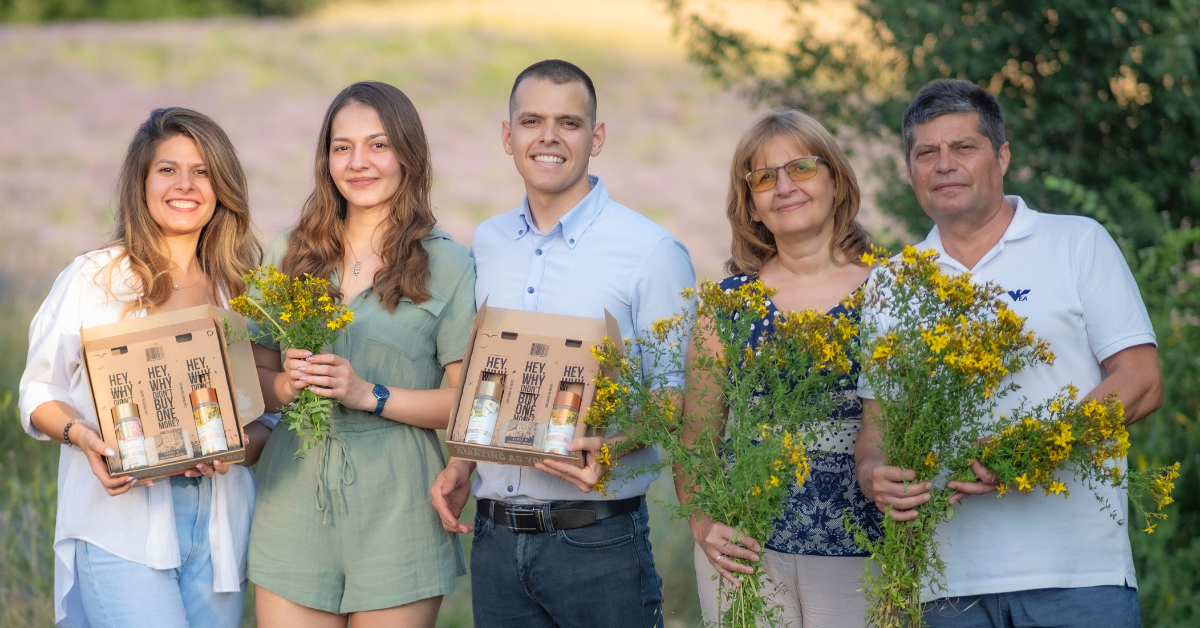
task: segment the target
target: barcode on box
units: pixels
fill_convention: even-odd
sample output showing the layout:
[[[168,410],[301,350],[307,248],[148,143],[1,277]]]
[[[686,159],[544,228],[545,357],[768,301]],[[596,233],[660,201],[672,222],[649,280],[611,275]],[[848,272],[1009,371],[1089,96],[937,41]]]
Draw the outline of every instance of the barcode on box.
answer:
[[[146,349],[146,361],[155,361],[163,359],[165,355],[164,348],[160,346],[156,347],[150,347]]]
[[[545,344],[537,343],[532,343],[530,356],[545,357],[549,354],[549,346]]]

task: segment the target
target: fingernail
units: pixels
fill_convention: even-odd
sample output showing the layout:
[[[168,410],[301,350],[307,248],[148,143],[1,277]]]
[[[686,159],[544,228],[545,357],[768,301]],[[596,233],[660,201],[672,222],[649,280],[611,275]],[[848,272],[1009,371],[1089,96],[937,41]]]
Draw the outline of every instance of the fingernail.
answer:
[[[204,468],[204,464],[203,463],[199,463],[195,466],[197,466],[197,468],[202,470]]]
[[[151,480],[149,481],[147,481],[146,486],[150,486],[154,484],[155,483]]]
[[[133,477],[131,476],[127,478],[126,482],[128,483],[132,483],[136,482],[136,479]]]
[[[110,448],[106,448],[104,452],[106,456],[115,456],[114,451]]]
[[[306,381],[308,380],[307,376],[303,376],[303,375],[298,378],[301,381]]]
[[[312,352],[308,351],[305,352],[307,357],[311,357],[313,354]]]
[[[298,366],[298,371],[303,373],[306,372],[307,372],[306,367],[302,366],[300,366],[299,368]]]

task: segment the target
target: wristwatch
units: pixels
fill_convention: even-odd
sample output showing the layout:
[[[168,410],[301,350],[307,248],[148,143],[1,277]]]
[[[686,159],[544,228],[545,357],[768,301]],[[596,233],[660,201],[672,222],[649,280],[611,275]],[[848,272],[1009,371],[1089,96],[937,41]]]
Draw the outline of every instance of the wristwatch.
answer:
[[[379,384],[375,384],[372,391],[373,394],[377,400],[377,405],[375,409],[372,413],[374,415],[381,415],[385,405],[390,396],[390,390],[385,386]]]

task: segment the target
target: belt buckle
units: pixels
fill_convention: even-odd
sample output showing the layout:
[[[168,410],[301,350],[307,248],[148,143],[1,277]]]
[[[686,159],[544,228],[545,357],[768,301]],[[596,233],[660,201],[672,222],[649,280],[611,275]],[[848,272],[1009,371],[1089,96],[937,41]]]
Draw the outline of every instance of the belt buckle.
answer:
[[[507,506],[506,511],[506,522],[508,526],[512,531],[522,533],[544,532],[546,530],[544,518],[544,511],[542,508],[520,507]]]

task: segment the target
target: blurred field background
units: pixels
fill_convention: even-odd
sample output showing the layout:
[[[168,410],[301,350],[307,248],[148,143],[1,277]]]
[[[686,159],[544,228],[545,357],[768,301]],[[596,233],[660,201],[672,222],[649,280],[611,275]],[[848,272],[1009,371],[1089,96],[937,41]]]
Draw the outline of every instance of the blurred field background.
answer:
[[[467,246],[478,222],[518,205],[524,189],[498,139],[512,78],[528,64],[546,58],[570,59],[592,74],[609,136],[603,154],[591,162],[616,199],[663,225],[686,243],[701,278],[719,278],[730,240],[723,210],[732,146],[757,111],[783,103],[813,112],[837,132],[864,186],[863,222],[886,244],[917,241],[930,225],[905,186],[896,136],[900,113],[917,87],[936,77],[972,79],[997,95],[1006,116],[1014,160],[1005,185],[1040,209],[1087,214],[1106,224],[1126,253],[1159,336],[1166,386],[1165,408],[1133,428],[1132,464],[1184,463],[1169,518],[1154,535],[1132,533],[1144,623],[1147,627],[1200,625],[1200,431],[1193,429],[1200,405],[1200,179],[1200,0],[1116,0],[1102,5],[1084,0],[985,0],[946,4],[891,0],[0,0],[0,221],[0,445],[0,627],[50,626],[57,447],[33,441],[20,431],[13,393],[24,364],[27,324],[57,274],[76,255],[103,242],[111,217],[112,185],[131,134],[152,108],[179,104],[208,113],[229,132],[249,173],[255,225],[265,245],[293,222],[310,185],[315,134],[328,101],[349,82],[375,78],[401,87],[417,104],[433,149],[436,212],[442,227]],[[652,505],[652,543],[664,583],[668,626],[693,626],[699,622],[688,528]],[[438,626],[470,626],[469,577],[444,604]],[[659,480],[650,496],[673,501],[670,482]]]
[[[299,205],[309,190],[316,133],[328,101],[349,82],[373,78],[397,85],[414,100],[430,138],[436,174],[435,207],[441,226],[468,247],[476,224],[519,204],[524,187],[498,140],[512,78],[532,61],[562,57],[588,70],[597,85],[600,119],[608,123],[609,141],[591,171],[603,177],[614,198],[664,225],[687,244],[701,277],[717,278],[728,251],[728,230],[723,212],[729,155],[756,110],[690,64],[661,3],[634,0],[550,1],[468,0],[328,3],[298,17],[188,16],[213,12],[204,2],[153,3],[0,2],[0,17],[31,22],[0,25],[0,218],[7,226],[0,231],[0,391],[14,391],[24,363],[28,322],[57,274],[73,257],[104,241],[112,212],[113,184],[131,133],[152,108],[179,104],[209,114],[229,132],[249,173],[255,225],[265,245],[295,221]],[[31,440],[20,431],[14,398],[0,412],[0,626],[50,626],[57,446]],[[696,625],[698,616],[689,531],[656,507],[652,520],[654,546],[672,625]],[[463,577],[459,591],[445,601],[439,626],[470,626],[469,577]],[[742,3],[744,22],[767,35],[782,13],[767,2]],[[674,500],[669,481],[658,481],[655,497]],[[113,17],[111,20],[36,22],[42,18]],[[218,8],[247,12],[248,3],[212,3]],[[120,21],[151,14],[165,19]]]

